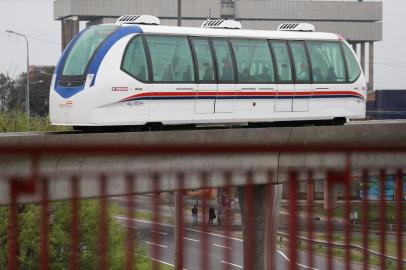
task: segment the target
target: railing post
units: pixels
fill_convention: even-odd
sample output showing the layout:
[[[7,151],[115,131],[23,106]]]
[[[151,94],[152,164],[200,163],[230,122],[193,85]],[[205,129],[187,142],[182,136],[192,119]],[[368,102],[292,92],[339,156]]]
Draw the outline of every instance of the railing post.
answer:
[[[178,185],[177,190],[175,193],[175,214],[176,212],[174,232],[175,236],[175,270],[183,270],[184,259],[183,238],[184,230],[183,232],[184,224],[184,219],[183,214],[184,210],[183,203],[183,187],[184,175],[180,173],[177,177],[178,181]]]

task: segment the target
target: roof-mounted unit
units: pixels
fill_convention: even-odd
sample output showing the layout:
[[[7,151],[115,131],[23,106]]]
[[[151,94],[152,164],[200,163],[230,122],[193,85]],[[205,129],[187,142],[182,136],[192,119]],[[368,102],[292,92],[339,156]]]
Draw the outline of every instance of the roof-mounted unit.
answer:
[[[315,28],[314,25],[307,23],[282,23],[284,24],[280,24],[277,29],[279,31],[293,31],[310,32],[315,32]]]
[[[241,29],[242,27],[241,23],[237,21],[233,20],[220,20],[222,19],[217,20],[213,20],[207,19],[209,20],[204,21],[201,26],[203,28],[217,28],[236,29]]]
[[[116,22],[116,24],[139,24],[156,25],[160,25],[160,19],[157,17],[150,15],[126,15],[119,17]]]

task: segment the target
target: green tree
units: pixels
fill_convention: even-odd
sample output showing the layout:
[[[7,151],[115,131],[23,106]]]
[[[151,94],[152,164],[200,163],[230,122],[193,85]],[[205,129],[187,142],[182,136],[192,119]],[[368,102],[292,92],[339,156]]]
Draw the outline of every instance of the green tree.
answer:
[[[50,86],[52,78],[51,74],[55,71],[53,66],[44,66],[40,67],[34,67],[30,73],[30,80],[32,83],[30,86],[30,112],[32,117],[47,117],[49,112],[49,96]]]
[[[55,202],[50,205],[49,218],[49,269],[67,269],[69,260],[70,246],[70,204],[67,202]],[[40,225],[41,207],[33,204],[27,204],[19,207],[18,222],[19,250],[18,261],[20,269],[39,269],[39,259]],[[80,204],[79,218],[80,222],[79,231],[80,235],[79,246],[79,269],[96,269],[98,258],[97,252],[99,212],[99,205],[97,200],[82,200]],[[125,261],[125,246],[124,239],[125,233],[123,227],[114,219],[113,214],[117,212],[114,205],[110,205],[108,212],[108,259],[109,269],[123,269]],[[0,207],[0,269],[7,269],[7,247],[8,219],[9,209],[6,207]],[[149,269],[149,262],[144,258],[139,256],[137,259],[137,269]],[[143,253],[140,249],[137,253]]]
[[[15,82],[11,79],[9,75],[7,74],[0,73],[0,112],[5,112],[8,108],[8,102],[11,94],[13,93],[14,85]]]

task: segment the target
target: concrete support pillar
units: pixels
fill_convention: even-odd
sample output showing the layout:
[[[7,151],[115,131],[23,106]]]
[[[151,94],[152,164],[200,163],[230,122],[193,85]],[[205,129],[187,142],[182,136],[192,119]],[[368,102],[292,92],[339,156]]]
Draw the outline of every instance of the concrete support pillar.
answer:
[[[357,54],[357,43],[352,43],[352,47],[355,53],[356,52]]]
[[[238,188],[238,194],[241,212],[244,244],[244,268],[248,269],[263,270],[272,270],[276,268],[277,234],[278,220],[280,209],[280,204],[282,196],[282,185],[258,185],[256,186],[247,186]]]
[[[364,73],[365,75],[365,59],[366,55],[365,48],[365,43],[363,43],[365,42],[361,43],[360,56],[361,62],[361,66]]]
[[[177,26],[181,26],[182,24],[182,0],[178,0],[177,9]]]
[[[76,17],[70,17],[72,18],[67,18],[62,20],[61,22],[62,30],[62,51],[66,48],[69,43],[78,32],[79,34],[79,19]]]
[[[314,181],[308,181],[307,184],[307,201],[308,203],[312,203],[314,200],[315,185]]]
[[[374,89],[374,42],[369,42],[369,72],[368,89],[369,91],[373,91]]]
[[[183,198],[183,192],[181,191],[176,191],[175,194],[175,223],[174,230],[175,246],[174,250],[175,254],[175,269],[182,269],[182,267],[184,263],[184,250],[183,241],[184,231],[183,233],[184,225],[184,220],[183,213],[184,215]]]
[[[327,210],[333,208],[337,205],[337,186],[332,183],[334,182],[325,180],[324,183],[324,209]]]
[[[404,187],[405,183],[403,181],[402,176],[400,179],[396,179],[395,194],[394,192],[395,198],[393,199],[398,200],[405,200],[405,192]]]

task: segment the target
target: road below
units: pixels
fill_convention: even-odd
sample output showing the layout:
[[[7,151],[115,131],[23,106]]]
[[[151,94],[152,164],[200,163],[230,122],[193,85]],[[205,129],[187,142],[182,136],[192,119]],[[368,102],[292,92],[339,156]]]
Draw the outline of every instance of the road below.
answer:
[[[184,234],[183,238],[184,248],[184,268],[188,270],[201,269],[202,260],[206,260],[208,264],[208,269],[217,270],[225,269],[227,264],[230,268],[227,269],[243,269],[243,243],[241,239],[234,237],[227,237],[221,234],[210,232],[199,231],[199,227],[191,227],[189,226],[184,228]],[[161,223],[155,224],[150,221],[134,219],[133,224],[134,230],[136,230],[138,235],[138,243],[145,247],[150,258],[169,265],[174,265],[174,230],[173,225]],[[327,269],[327,260],[325,256],[314,255],[314,268],[310,267],[306,265],[307,253],[299,251],[298,269]],[[276,270],[288,269],[289,265],[289,260],[286,249],[278,250],[278,254],[276,262]],[[333,260],[334,269],[345,269],[344,262]],[[123,226],[127,226],[128,218],[116,215],[116,218]],[[208,248],[208,252],[202,257],[203,244],[206,237]],[[353,264],[351,270],[363,269],[360,265]],[[227,260],[225,255],[227,250],[231,255]],[[153,252],[154,248],[157,253]]]

